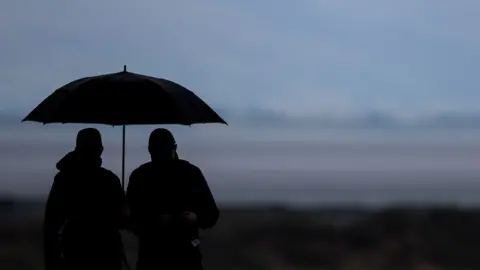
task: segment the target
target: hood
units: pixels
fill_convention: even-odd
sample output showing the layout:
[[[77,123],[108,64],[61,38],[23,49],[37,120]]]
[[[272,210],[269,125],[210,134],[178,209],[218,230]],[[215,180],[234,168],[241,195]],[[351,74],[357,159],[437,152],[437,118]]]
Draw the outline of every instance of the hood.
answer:
[[[63,171],[75,169],[100,168],[102,164],[102,159],[99,157],[82,156],[82,155],[75,151],[73,151],[68,153],[56,164],[56,168],[60,171]]]

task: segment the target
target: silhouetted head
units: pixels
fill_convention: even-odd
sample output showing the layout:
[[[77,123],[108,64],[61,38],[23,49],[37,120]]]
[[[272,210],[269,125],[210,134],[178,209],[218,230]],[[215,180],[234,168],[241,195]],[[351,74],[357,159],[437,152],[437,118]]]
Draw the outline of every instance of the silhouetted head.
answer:
[[[177,146],[174,138],[172,134],[169,130],[162,128],[158,128],[153,131],[150,135],[148,148],[151,156],[152,161],[157,160],[170,160],[175,159],[176,155],[176,150]]]
[[[87,128],[79,131],[77,135],[75,151],[85,155],[92,156],[101,156],[103,151],[102,138],[100,133],[97,129],[93,128]]]

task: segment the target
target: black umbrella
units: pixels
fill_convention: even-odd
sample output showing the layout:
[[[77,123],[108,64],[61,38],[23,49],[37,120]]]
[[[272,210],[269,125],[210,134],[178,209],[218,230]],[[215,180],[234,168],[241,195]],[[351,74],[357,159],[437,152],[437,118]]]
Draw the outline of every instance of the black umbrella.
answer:
[[[124,71],[115,73],[82,78],[69,83],[56,90],[42,102],[22,120],[40,122],[44,124],[53,123],[73,123],[119,125],[123,126],[122,169],[122,186],[124,186],[125,172],[125,125],[134,125],[176,124],[189,125],[200,123],[218,123],[227,124],[221,117],[200,98],[184,87],[169,80],[128,72],[124,65]]]

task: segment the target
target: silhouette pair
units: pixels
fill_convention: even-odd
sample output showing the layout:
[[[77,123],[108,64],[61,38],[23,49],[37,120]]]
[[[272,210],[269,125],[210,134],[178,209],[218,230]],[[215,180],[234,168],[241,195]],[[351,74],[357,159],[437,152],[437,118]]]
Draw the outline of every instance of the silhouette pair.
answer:
[[[218,219],[219,212],[209,187],[200,169],[187,161],[180,159],[177,153],[177,146],[173,135],[167,129],[156,129],[150,134],[148,150],[152,159],[131,173],[126,194],[120,184],[119,178],[112,172],[102,167],[101,157],[103,150],[101,134],[97,129],[89,128],[80,131],[77,136],[76,148],[61,159],[57,164],[58,173],[55,177],[46,205],[44,225],[44,254],[46,270],[66,270],[89,269],[119,270],[126,261],[120,231],[125,228],[137,235],[139,246],[137,264],[137,270],[152,269],[203,269],[200,249],[199,230],[213,227]]]

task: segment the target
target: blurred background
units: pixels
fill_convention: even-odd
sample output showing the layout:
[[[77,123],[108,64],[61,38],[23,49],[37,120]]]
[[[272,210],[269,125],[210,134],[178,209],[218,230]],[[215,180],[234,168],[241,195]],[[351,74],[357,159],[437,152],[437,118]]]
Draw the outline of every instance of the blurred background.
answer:
[[[480,188],[480,119],[478,81],[480,62],[480,40],[475,30],[480,20],[480,2],[466,0],[454,1],[415,0],[393,1],[367,0],[235,1],[223,0],[187,1],[112,1],[108,0],[71,2],[21,0],[0,2],[0,89],[0,269],[42,269],[41,230],[44,204],[56,172],[55,163],[74,146],[76,133],[83,125],[44,125],[19,121],[55,89],[76,78],[120,71],[126,63],[131,71],[174,80],[190,88],[220,113],[230,126],[198,125],[190,127],[169,127],[177,138],[180,156],[202,168],[222,212],[218,225],[202,234],[206,269],[471,269],[479,268]],[[147,140],[152,126],[127,128],[127,174],[148,159]],[[121,175],[121,128],[96,126],[102,132],[105,146],[103,165]],[[129,233],[124,234],[130,264],[134,267],[136,242]]]

